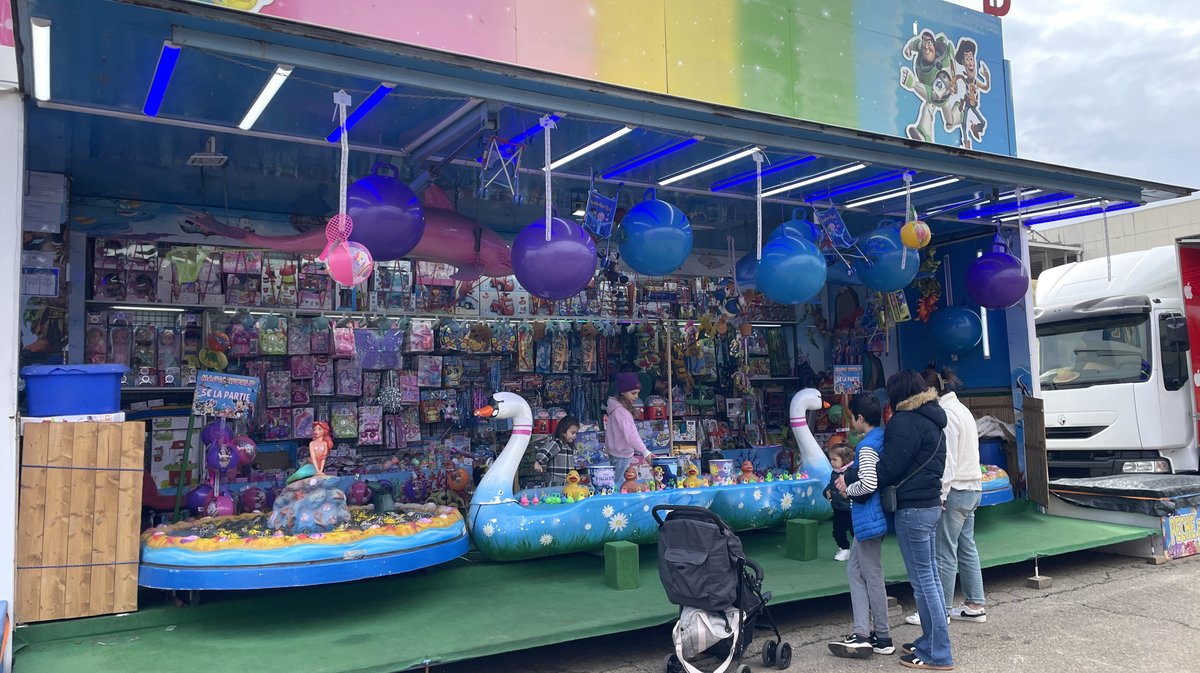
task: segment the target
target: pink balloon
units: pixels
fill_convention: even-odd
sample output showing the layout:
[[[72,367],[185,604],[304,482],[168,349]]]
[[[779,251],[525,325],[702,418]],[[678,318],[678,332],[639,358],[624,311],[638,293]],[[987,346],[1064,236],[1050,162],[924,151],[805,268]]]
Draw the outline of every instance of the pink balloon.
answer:
[[[333,248],[326,260],[327,273],[337,282],[345,286],[355,286],[367,281],[373,270],[373,260],[367,247],[352,241],[341,243]]]

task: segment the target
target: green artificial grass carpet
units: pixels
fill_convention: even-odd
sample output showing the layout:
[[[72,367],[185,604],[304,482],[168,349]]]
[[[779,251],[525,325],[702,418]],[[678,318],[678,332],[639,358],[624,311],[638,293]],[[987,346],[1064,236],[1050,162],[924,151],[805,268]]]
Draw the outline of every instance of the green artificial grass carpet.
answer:
[[[164,592],[143,592],[139,613],[32,625],[18,630],[14,673],[167,671],[178,673],[248,670],[264,673],[390,673],[431,663],[444,663],[669,623],[677,617],[677,608],[668,602],[659,582],[655,546],[640,549],[640,588],[618,592],[605,587],[603,561],[599,555],[583,554],[512,563],[459,560],[423,571],[388,578],[316,587],[265,591],[204,593],[200,605],[184,609],[169,606]],[[985,568],[1148,537],[1150,529],[1045,516],[1025,501],[980,509],[975,536]],[[764,566],[765,589],[774,593],[773,604],[847,592],[844,564],[831,560],[836,549],[826,522],[819,532],[819,559],[807,563],[784,558],[782,530],[741,533],[746,553]],[[888,581],[907,581],[894,537],[884,545],[884,565]]]

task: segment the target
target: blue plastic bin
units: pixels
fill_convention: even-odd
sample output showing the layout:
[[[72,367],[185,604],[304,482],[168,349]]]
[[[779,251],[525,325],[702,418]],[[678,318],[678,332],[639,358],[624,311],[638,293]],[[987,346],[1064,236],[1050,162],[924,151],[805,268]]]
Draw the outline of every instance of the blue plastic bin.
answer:
[[[20,372],[25,384],[28,416],[35,417],[113,413],[120,410],[120,382],[127,369],[123,364],[103,364],[81,365],[40,365],[23,367]]]
[[[995,465],[999,466],[1003,469],[1007,470],[1007,463],[1003,448],[1003,440],[996,438],[982,438],[979,440],[980,464]]]

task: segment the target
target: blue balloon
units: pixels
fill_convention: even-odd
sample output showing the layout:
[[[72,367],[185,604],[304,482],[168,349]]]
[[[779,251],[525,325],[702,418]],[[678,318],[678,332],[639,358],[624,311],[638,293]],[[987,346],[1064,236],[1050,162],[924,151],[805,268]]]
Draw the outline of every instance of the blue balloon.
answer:
[[[911,283],[919,270],[920,260],[918,252],[903,245],[898,228],[891,226],[881,226],[859,240],[859,246],[867,260],[855,260],[854,265],[855,272],[867,287],[876,291],[885,292],[903,289]]]
[[[825,260],[815,244],[805,239],[782,236],[764,245],[758,266],[757,277],[758,287],[768,299],[783,304],[793,305],[807,302],[817,295],[826,282],[827,268]]]
[[[735,277],[738,288],[742,291],[757,289],[757,272],[759,263],[754,252],[750,252],[743,256],[736,262],[735,269]]]
[[[811,242],[816,243],[822,238],[820,232],[815,224],[805,219],[801,216],[801,209],[795,209],[793,212],[793,218],[775,228],[768,237],[768,241],[773,240],[781,236],[789,236],[802,238]]]
[[[621,258],[630,268],[640,274],[652,276],[666,275],[678,269],[686,260],[692,249],[693,237],[691,225],[683,212],[673,205],[655,198],[653,190],[647,190],[648,199],[636,205],[625,215],[620,224],[622,234],[619,246]]]
[[[982,323],[978,314],[967,308],[959,306],[949,306],[937,310],[931,315],[927,324],[931,339],[940,350],[953,354],[963,354],[973,349],[982,339]]]

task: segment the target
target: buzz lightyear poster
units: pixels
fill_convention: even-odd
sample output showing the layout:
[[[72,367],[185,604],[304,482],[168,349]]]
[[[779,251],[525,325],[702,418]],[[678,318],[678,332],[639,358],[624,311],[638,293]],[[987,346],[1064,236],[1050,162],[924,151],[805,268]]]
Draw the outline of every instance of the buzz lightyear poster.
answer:
[[[991,90],[991,76],[989,66],[978,58],[978,44],[971,37],[960,37],[954,42],[944,33],[935,33],[929,29],[923,29],[905,44],[902,53],[907,63],[900,68],[900,86],[915,96],[920,102],[916,117],[905,129],[908,138],[929,142],[936,142],[934,127],[939,121],[946,132],[957,135],[960,147],[969,148],[982,141],[987,129],[987,121],[981,110],[981,96]]]

